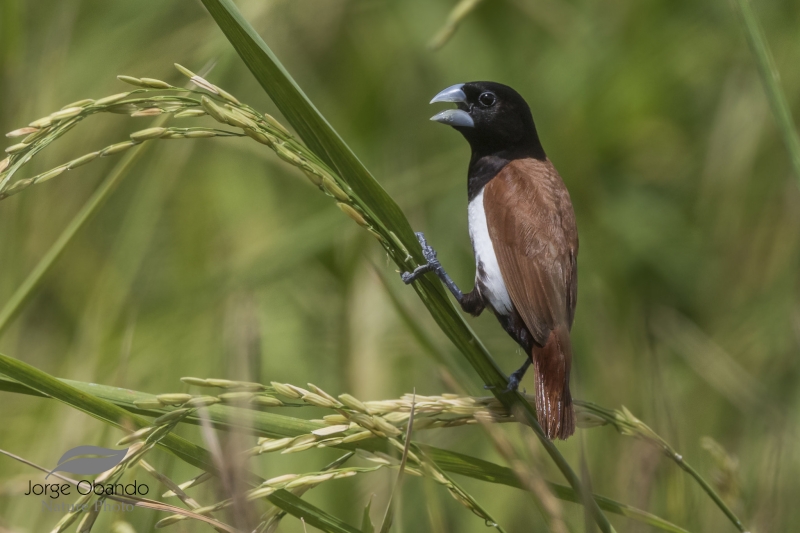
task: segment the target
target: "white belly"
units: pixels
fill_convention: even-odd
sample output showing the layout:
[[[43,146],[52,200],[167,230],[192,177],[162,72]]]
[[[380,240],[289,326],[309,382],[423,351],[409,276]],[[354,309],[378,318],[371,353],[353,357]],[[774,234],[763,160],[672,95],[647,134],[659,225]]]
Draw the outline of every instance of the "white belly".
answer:
[[[497,314],[506,315],[511,313],[513,306],[502,276],[488,230],[483,201],[484,193],[483,189],[468,205],[468,216],[469,230],[476,260],[476,283],[483,298]]]

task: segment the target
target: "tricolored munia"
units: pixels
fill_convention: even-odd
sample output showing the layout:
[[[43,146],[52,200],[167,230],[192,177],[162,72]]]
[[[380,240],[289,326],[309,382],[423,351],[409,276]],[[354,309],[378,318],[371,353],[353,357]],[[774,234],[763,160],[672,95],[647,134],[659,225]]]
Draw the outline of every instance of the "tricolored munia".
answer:
[[[523,365],[509,377],[508,390],[515,390],[531,362],[535,368],[535,394],[538,419],[547,437],[565,439],[574,433],[575,419],[569,383],[572,354],[570,336],[577,300],[577,268],[578,236],[574,213],[569,194],[561,178],[542,148],[529,107],[523,98],[510,87],[492,82],[470,82],[449,87],[435,96],[431,102],[453,102],[458,107],[438,113],[431,120],[452,126],[467,139],[472,151],[468,172],[468,210],[469,230],[476,261],[475,287],[471,292],[463,294],[442,267],[433,248],[427,244],[422,233],[417,234],[428,263],[401,275],[407,285],[426,272],[434,272],[450,290],[465,312],[477,317],[486,307],[492,310],[505,330],[524,350],[528,357]]]

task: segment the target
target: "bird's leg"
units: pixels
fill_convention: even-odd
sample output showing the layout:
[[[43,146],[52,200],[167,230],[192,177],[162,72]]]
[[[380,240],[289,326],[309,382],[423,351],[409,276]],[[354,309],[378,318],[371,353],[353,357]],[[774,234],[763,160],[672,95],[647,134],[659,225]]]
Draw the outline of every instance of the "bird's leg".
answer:
[[[428,244],[422,232],[417,232],[416,236],[422,247],[423,255],[426,259],[427,263],[416,268],[411,272],[405,272],[400,275],[404,283],[409,284],[421,276],[428,272],[435,272],[440,279],[446,286],[458,302],[462,303],[464,296],[462,292],[446,272],[438,260],[436,251]]]
[[[526,372],[532,363],[532,359],[528,358],[523,365],[509,376],[508,384],[506,388],[503,392],[506,393],[511,392],[517,390]],[[484,385],[484,389],[490,390],[496,387],[492,385]]]
[[[520,368],[512,373],[509,378],[508,386],[504,392],[508,392],[515,391],[518,389],[520,383],[526,372],[532,363],[532,358],[528,357]]]

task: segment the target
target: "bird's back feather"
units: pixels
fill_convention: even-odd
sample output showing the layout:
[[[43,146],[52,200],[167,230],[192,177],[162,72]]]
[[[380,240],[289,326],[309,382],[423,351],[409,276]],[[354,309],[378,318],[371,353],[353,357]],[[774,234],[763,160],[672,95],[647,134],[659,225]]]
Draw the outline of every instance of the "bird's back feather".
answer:
[[[574,430],[574,417],[569,388],[569,377],[572,355],[569,337],[577,299],[577,267],[578,237],[573,209],[566,187],[550,161],[529,158],[512,161],[486,185],[483,192],[484,208],[489,233],[505,286],[516,310],[532,335],[535,343],[531,356],[536,367],[537,401],[540,422],[550,437],[567,438]]]

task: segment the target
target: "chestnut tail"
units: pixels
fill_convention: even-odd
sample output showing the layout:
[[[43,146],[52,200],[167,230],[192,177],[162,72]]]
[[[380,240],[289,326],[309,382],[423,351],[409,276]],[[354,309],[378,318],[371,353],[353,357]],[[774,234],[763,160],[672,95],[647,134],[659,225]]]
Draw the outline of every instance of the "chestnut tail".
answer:
[[[575,415],[569,387],[569,380],[572,354],[568,328],[564,326],[557,326],[550,334],[544,347],[534,346],[531,354],[535,370],[535,390],[537,415],[539,422],[547,437],[551,439],[566,439],[574,433],[575,425]]]

